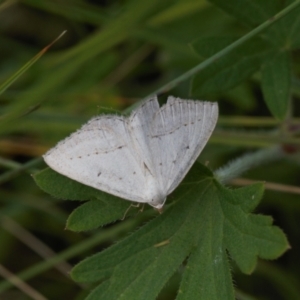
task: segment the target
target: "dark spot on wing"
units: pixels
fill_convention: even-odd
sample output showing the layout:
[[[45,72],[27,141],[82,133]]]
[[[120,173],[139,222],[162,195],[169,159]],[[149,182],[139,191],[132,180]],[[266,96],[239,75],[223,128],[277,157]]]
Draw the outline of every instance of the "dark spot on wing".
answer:
[[[187,147],[186,145],[186,149],[190,149],[189,144]]]
[[[153,175],[151,171],[145,163],[144,161],[143,165],[144,164],[145,169],[147,169],[150,173],[151,174]]]
[[[100,172],[97,174],[98,178],[101,174],[101,172]]]

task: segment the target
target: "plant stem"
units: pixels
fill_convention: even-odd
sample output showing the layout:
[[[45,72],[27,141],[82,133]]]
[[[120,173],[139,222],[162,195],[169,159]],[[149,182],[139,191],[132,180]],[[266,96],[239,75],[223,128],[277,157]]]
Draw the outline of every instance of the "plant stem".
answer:
[[[6,172],[0,176],[0,184],[4,184],[3,183],[8,181],[20,174],[20,173],[25,171],[35,166],[41,162],[42,162],[42,158],[40,157],[36,158],[35,158],[26,163],[19,166],[16,166],[16,168],[12,170]]]
[[[220,182],[226,183],[239,176],[249,170],[261,165],[270,163],[271,162],[276,161],[280,159],[285,156],[285,155],[280,145],[272,147],[256,151],[256,152],[246,154],[230,162],[226,166],[222,167],[215,171],[215,175]]]

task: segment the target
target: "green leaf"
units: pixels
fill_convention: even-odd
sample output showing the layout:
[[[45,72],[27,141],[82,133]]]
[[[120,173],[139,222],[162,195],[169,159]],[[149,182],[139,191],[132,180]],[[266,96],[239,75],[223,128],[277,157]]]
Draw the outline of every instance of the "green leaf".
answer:
[[[65,31],[64,31],[53,41],[48,45],[45,47],[37,54],[24,65],[16,72],[9,78],[3,83],[0,86],[0,95],[9,87],[22,75],[34,64],[46,53],[51,46],[65,34]]]
[[[212,37],[206,37],[200,38],[195,41],[191,44],[192,49],[197,53],[197,55],[204,59],[209,57],[220,51],[224,48],[232,43],[238,39],[238,37],[234,36],[216,36]]]
[[[300,7],[297,7],[297,8],[293,10],[293,12],[286,16],[282,21],[280,19],[279,23],[281,22],[285,23],[281,26],[287,29],[286,32],[285,38],[286,42],[285,45],[290,45],[291,50],[292,49],[296,49],[300,47],[300,34],[299,36],[300,28],[300,17],[299,19],[300,13]]]
[[[219,197],[223,199],[221,203],[223,216],[224,216],[223,230],[225,246],[229,252],[230,256],[244,273],[249,274],[254,270],[256,264],[257,256],[267,259],[274,259],[281,255],[289,246],[282,231],[277,227],[272,225],[272,217],[250,214],[250,212],[258,203],[263,193],[263,184],[256,184],[251,186],[246,187],[233,191],[224,188],[220,186],[218,189]]]
[[[222,9],[226,12],[234,17],[239,21],[253,28],[259,25],[273,16],[293,2],[293,0],[284,1],[278,0],[263,0],[265,1],[257,0],[231,0],[227,1],[219,0],[209,0],[214,4]],[[264,38],[268,40],[272,43],[282,47],[282,46],[288,49],[295,49],[300,46],[300,39],[299,35],[300,27],[300,20],[299,16],[300,12],[300,7],[296,7],[264,32]]]
[[[191,91],[194,96],[202,97],[208,94],[217,93],[230,89],[245,80],[258,70],[266,57],[272,55],[273,49],[270,44],[260,39],[256,38],[248,41],[238,47],[227,55],[216,61],[193,78]],[[203,38],[198,40],[192,44],[193,49],[202,57],[209,57],[234,41],[232,37],[211,37],[209,38]]]
[[[124,201],[123,199],[82,184],[64,176],[56,172],[50,168],[47,168],[37,173],[33,176],[37,184],[40,188],[54,197],[62,199],[74,200],[78,200],[82,201],[87,200],[91,200],[80,206],[72,212],[68,219],[66,228],[75,231],[82,231],[94,229],[117,220],[123,218],[126,211],[131,205],[129,201]],[[128,216],[134,212],[129,211]]]
[[[73,200],[78,200],[82,201],[87,200],[94,197],[95,198],[100,197],[104,193],[100,191],[88,186],[82,184],[64,176],[56,172],[50,168],[47,168],[39,172],[35,173],[33,177],[37,185],[44,191],[56,198],[62,199]]]
[[[275,44],[277,44],[279,49],[283,48],[287,50],[297,49],[300,45],[300,39],[299,35],[300,25],[300,20],[299,16],[300,12],[300,7],[298,6],[268,29],[265,31],[266,38]]]
[[[229,14],[233,16],[238,20],[243,23],[249,26],[254,27],[260,24],[268,19],[278,12],[282,8],[282,2],[286,1],[276,0],[230,0],[226,1],[220,0],[208,0],[212,3],[222,9]]]
[[[100,226],[108,224],[125,216],[129,216],[132,212],[130,210],[127,214],[126,212],[131,206],[130,202],[118,198],[111,195],[107,195],[107,197],[101,197],[101,199],[93,200],[87,202],[81,205],[71,213],[68,219],[66,228],[73,231],[85,231],[98,228]]]
[[[262,69],[262,89],[265,101],[269,109],[273,115],[277,118],[282,120],[286,116],[289,104],[290,97],[291,77],[290,57],[288,52],[280,52],[274,57],[273,57],[267,61]]]
[[[196,164],[189,173],[187,177],[174,194],[169,197],[175,200],[163,213],[127,238],[102,252],[84,260],[74,267],[71,275],[76,281],[89,282],[101,281],[100,285],[93,291],[87,299],[143,299],[148,300],[156,298],[163,287],[182,263],[188,258],[187,263],[183,271],[183,275],[177,298],[181,300],[189,299],[234,300],[233,286],[230,271],[228,255],[233,259],[243,272],[248,274],[253,271],[258,256],[267,259],[274,259],[283,253],[288,247],[288,243],[282,231],[277,227],[272,225],[271,218],[250,213],[258,203],[263,193],[263,184],[258,184],[234,190],[227,189],[216,181],[210,171],[200,164]]]

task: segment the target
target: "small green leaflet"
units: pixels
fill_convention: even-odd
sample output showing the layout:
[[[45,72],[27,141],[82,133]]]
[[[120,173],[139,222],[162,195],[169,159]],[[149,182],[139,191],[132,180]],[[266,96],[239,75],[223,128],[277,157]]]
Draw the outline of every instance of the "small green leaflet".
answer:
[[[285,51],[279,53],[274,57],[266,61],[262,69],[262,89],[265,101],[269,109],[276,118],[283,120],[286,116],[288,109],[289,102],[290,98],[291,82],[291,66],[289,53]]]
[[[38,186],[43,190],[56,198],[72,200],[87,201],[72,212],[67,221],[66,228],[75,231],[84,231],[94,229],[113,222],[123,217],[126,210],[130,206],[130,202],[126,201],[114,196],[95,189],[72,180],[56,172],[49,168],[47,168],[33,176]],[[128,214],[129,216],[132,212],[130,210]]]

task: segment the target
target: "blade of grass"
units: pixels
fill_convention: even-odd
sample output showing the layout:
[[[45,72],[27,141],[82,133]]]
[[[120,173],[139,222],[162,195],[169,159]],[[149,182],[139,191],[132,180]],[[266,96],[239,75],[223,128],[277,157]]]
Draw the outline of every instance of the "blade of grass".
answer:
[[[17,104],[10,108],[10,112],[2,118],[2,125],[18,116],[20,112],[33,103],[45,97],[45,95],[61,85],[84,63],[88,60],[106,50],[119,43],[129,36],[135,33],[131,28],[139,28],[135,25],[143,20],[155,9],[157,5],[156,1],[150,1],[145,5],[137,7],[135,11],[126,13],[115,22],[110,24],[99,33],[94,35],[84,43],[82,43],[68,51],[56,61],[57,64],[62,62],[61,60],[67,59],[68,61],[51,72],[47,77],[47,81],[44,80],[42,85],[33,88],[32,96],[28,99],[21,99]],[[207,67],[216,60],[222,57],[244,42],[257,35],[293,10],[296,7],[300,4],[299,0],[293,3],[271,18],[238,40],[187,72],[180,76],[148,95],[148,97],[157,94],[168,91],[175,86],[201,70]],[[1,131],[5,130],[3,125]],[[77,56],[76,60],[73,56]]]
[[[114,237],[118,236],[122,233],[127,232],[133,229],[140,222],[139,218],[135,219],[130,219],[122,222],[110,228],[104,230],[100,230],[92,236],[86,239],[82,242],[75,245],[63,251],[59,254],[47,260],[37,264],[23,271],[16,275],[20,279],[24,281],[28,280],[50,269],[54,266],[62,261],[67,260],[76,256],[88,250],[105,241],[110,240]],[[0,284],[0,294],[13,286],[12,282],[2,281]]]
[[[269,182],[265,182],[264,185],[265,189],[268,190],[279,192],[292,194],[296,194],[300,195],[300,187],[296,186],[278,183],[267,181]],[[232,180],[229,183],[237,186],[243,186],[250,185],[261,181],[257,180],[254,180],[245,178],[236,178]]]
[[[63,31],[57,38],[48,45],[45,47],[36,55],[30,60],[22,67],[9,78],[1,85],[0,86],[0,95],[11,85],[35,63],[38,60],[44,55],[47,50],[63,36],[66,32],[67,31]]]
[[[295,146],[300,144],[299,138],[292,137],[286,136],[288,137],[282,137],[278,131],[265,131],[264,133],[260,132],[248,131],[227,130],[218,129],[214,133],[210,141],[216,143],[220,143],[224,145],[232,145],[242,147],[240,146],[253,147],[267,147],[276,145],[281,144],[291,145]]]
[[[96,25],[100,25],[104,22],[108,20],[108,18],[99,7],[85,3],[64,2],[46,1],[26,0],[21,1],[28,5],[45,11],[49,13],[52,13],[57,15],[62,16],[68,19],[91,24]]]
[[[158,0],[149,0],[144,2],[135,2],[135,7],[131,7],[118,18],[109,23],[106,27],[92,35],[83,42],[72,48],[51,63],[52,70],[38,81],[27,93],[20,97],[17,102],[12,105],[7,109],[6,114],[2,118],[0,132],[5,132],[7,123],[19,116],[32,105],[40,102],[60,87],[77,72],[84,63],[125,40],[127,38],[132,35],[135,29],[141,27],[143,23],[155,13],[162,6],[166,6],[170,0],[162,2]]]
[[[33,159],[26,163],[25,163],[14,169],[6,172],[0,176],[0,184],[4,184],[3,183],[8,181],[26,170],[27,170],[35,166],[41,162],[42,162],[42,158],[40,157]]]
[[[32,287],[24,282],[19,278],[17,277],[2,265],[0,265],[0,274],[5,278],[10,281],[11,284],[15,286],[21,291],[32,299],[35,300],[48,300],[44,296]]]
[[[273,127],[281,125],[281,122],[271,117],[258,117],[238,116],[227,116],[223,117],[219,117],[218,122],[219,125],[222,126],[253,127]],[[300,120],[294,119],[290,121],[292,122],[290,123],[296,124],[300,122]]]
[[[2,3],[1,3],[0,7],[0,11],[4,10],[9,7],[13,5],[18,1],[16,0],[9,0],[7,1],[6,1]]]

